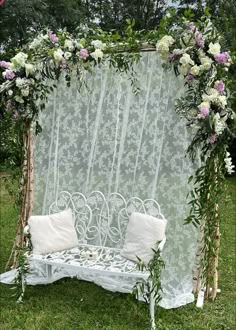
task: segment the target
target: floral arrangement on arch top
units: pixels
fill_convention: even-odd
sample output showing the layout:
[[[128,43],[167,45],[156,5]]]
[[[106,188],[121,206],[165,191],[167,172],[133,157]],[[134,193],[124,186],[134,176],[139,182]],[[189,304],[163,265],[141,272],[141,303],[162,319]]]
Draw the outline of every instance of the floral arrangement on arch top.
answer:
[[[204,143],[206,151],[216,144],[222,142],[227,145],[231,137],[231,129],[234,119],[234,115],[229,103],[230,94],[227,88],[227,71],[232,62],[231,55],[220,46],[221,37],[208,18],[196,26],[193,22],[182,21],[170,29],[171,35],[166,35],[160,40],[160,31],[133,31],[134,22],[130,21],[124,34],[105,32],[101,30],[94,31],[84,27],[75,37],[63,30],[54,33],[50,31],[40,34],[28,44],[9,61],[0,60],[0,67],[4,70],[2,74],[5,81],[0,87],[1,98],[2,104],[8,112],[12,113],[15,119],[20,118],[24,120],[35,120],[39,111],[44,109],[46,100],[50,92],[57,85],[49,86],[46,79],[58,80],[63,72],[69,86],[72,71],[77,71],[78,79],[83,82],[83,73],[87,70],[91,71],[94,65],[101,63],[108,58],[111,65],[119,71],[129,72],[134,89],[138,90],[136,85],[137,79],[134,72],[133,63],[137,62],[141,56],[139,50],[144,46],[155,47],[164,61],[166,68],[174,68],[175,73],[183,76],[188,87],[184,96],[176,101],[176,111],[183,117],[187,119],[188,124],[198,128],[190,147],[193,154],[196,150],[195,146]],[[227,153],[227,169],[230,174],[234,170]],[[39,98],[42,102],[38,103]]]

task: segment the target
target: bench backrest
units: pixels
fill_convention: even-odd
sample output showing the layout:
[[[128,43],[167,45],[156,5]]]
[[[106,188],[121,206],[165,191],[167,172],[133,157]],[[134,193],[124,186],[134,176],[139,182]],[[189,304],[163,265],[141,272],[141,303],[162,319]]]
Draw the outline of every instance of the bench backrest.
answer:
[[[127,200],[119,193],[111,193],[109,196],[105,197],[103,193],[99,191],[93,191],[87,196],[79,192],[71,193],[63,191],[58,194],[56,201],[52,203],[49,209],[49,214],[59,212],[68,208],[71,208],[74,217],[77,234],[80,243],[117,248],[122,248],[125,237],[126,228],[128,224],[129,218],[132,212],[138,212],[154,216],[160,219],[164,219],[164,217],[161,213],[159,204],[155,200],[151,199],[142,200],[137,197],[132,197]]]

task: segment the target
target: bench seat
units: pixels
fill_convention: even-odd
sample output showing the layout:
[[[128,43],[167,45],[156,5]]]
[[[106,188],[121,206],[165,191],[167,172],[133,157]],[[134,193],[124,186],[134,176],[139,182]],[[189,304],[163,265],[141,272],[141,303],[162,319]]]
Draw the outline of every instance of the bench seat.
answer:
[[[78,271],[89,272],[104,273],[109,272],[109,275],[116,275],[128,277],[140,278],[147,279],[150,274],[146,271],[140,271],[136,262],[128,260],[120,255],[120,250],[118,249],[84,244],[72,249],[67,250],[59,252],[52,253],[45,255],[39,255],[31,254],[30,260],[49,265],[66,268],[77,269]],[[96,259],[94,260],[86,258],[86,253],[89,253],[91,251],[96,254]]]

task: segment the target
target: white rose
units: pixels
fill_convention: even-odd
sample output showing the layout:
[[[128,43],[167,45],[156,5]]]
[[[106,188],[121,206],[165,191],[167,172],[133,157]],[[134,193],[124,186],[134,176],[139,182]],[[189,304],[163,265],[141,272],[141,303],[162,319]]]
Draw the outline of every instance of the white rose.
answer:
[[[213,45],[212,41],[209,45],[209,48],[208,53],[209,53],[213,55],[219,54],[221,49],[221,47],[219,43],[214,43]]]
[[[101,42],[103,41],[97,40],[93,40],[91,43],[92,46],[97,49],[104,50],[106,45],[103,43]]]
[[[98,60],[98,59],[103,57],[103,53],[100,49],[96,49],[95,51],[90,54],[97,62]]]
[[[67,61],[72,55],[71,52],[65,52],[64,56]]]
[[[27,97],[29,94],[29,88],[27,85],[27,87],[21,90],[21,93],[22,95]]]
[[[24,101],[21,96],[17,95],[15,97],[16,102],[21,103],[21,104],[25,102]]]
[[[23,78],[16,78],[16,81],[15,82],[17,87],[21,89],[22,87],[23,89],[26,84],[26,80]]]
[[[26,74],[27,77],[34,72],[34,66],[31,64],[25,64],[25,68]]]
[[[70,49],[68,50],[73,51],[74,49],[74,44],[72,40],[68,39],[66,39],[64,45],[64,47]]]
[[[178,69],[180,73],[180,74],[184,75],[184,76],[188,74],[190,67],[188,64],[186,65],[180,65],[179,64]]]
[[[207,70],[206,71],[210,69],[213,61],[207,56],[203,57],[200,58],[201,63],[200,68],[203,71]]]
[[[186,53],[181,56],[183,57],[181,57],[179,62],[184,65],[191,64],[189,65],[194,65],[194,62],[191,58],[189,54]]]
[[[12,89],[8,90],[8,95],[11,96],[13,95],[13,91],[11,90]]]
[[[56,62],[61,62],[63,59],[63,54],[64,54],[62,50],[61,49],[57,49],[56,52],[55,50],[53,55]]]
[[[19,52],[16,56],[11,59],[11,61],[14,65],[16,67],[24,67],[25,65],[25,63],[28,57],[28,55],[22,52]]]
[[[190,73],[195,76],[198,76],[200,71],[200,70],[199,66],[195,65],[190,69]]]

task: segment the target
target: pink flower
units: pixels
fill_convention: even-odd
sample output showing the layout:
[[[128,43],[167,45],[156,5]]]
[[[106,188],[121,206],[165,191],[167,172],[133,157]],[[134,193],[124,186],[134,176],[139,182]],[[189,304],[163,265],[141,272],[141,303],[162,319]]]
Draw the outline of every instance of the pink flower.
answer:
[[[208,102],[202,102],[199,107],[200,111],[200,113],[198,117],[201,119],[204,119],[208,117],[209,116],[210,106]]]
[[[217,136],[218,138],[217,134],[214,133],[214,134],[209,135],[208,140],[208,141],[210,144],[214,144],[217,140]]]
[[[89,53],[87,49],[82,48],[81,50],[80,48],[79,55],[84,59],[86,59],[89,55]]]
[[[6,69],[3,73],[3,77],[6,79],[11,80],[15,77],[15,73],[12,71],[7,69],[7,71]]]
[[[216,81],[214,86],[216,90],[220,93],[223,93],[225,89],[225,86],[223,81],[221,79],[220,81]]]
[[[194,80],[194,76],[193,75],[189,73],[186,77],[186,80],[189,84]]]
[[[64,59],[60,62],[60,66],[61,70],[62,70],[66,69],[67,65],[67,61]]]
[[[9,62],[4,61],[0,61],[0,67],[8,69],[11,63]]]
[[[224,52],[222,53],[217,54],[213,57],[215,57],[215,59],[217,62],[222,64],[227,63],[230,57],[228,53],[226,52]]]
[[[202,33],[201,33],[198,31],[196,31],[195,36],[196,45],[201,48],[204,48],[205,44]]]
[[[50,31],[48,33],[49,38],[52,43],[57,43],[58,41],[58,37],[55,35],[57,34],[55,34]]]

